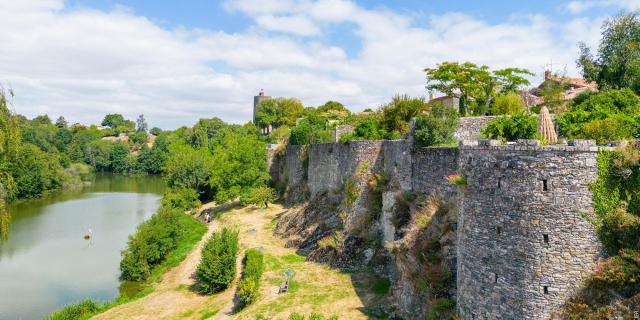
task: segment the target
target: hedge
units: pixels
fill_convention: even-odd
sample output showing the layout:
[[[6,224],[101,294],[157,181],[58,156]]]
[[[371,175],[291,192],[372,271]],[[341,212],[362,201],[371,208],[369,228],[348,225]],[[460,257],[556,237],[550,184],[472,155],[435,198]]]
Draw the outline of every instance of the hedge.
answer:
[[[223,227],[221,232],[213,234],[206,244],[202,251],[202,257],[196,271],[197,280],[199,291],[204,294],[212,294],[223,290],[229,287],[235,277],[236,269],[236,259],[238,251],[238,232]]]
[[[255,249],[248,249],[244,258],[244,270],[242,278],[239,283],[237,295],[240,301],[240,309],[250,304],[256,300],[258,296],[259,285],[261,276],[264,269],[264,262],[263,264],[264,257],[263,253]]]

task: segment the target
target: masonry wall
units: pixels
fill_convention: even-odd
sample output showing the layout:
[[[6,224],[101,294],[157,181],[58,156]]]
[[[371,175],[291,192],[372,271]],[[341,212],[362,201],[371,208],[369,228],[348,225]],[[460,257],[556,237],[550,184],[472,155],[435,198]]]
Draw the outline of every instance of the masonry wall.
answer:
[[[493,146],[487,144],[479,146],[460,146],[460,171],[467,179],[467,188],[458,198],[458,237],[457,304],[462,319],[546,319],[581,285],[601,253],[594,227],[581,215],[592,210],[589,182],[595,180],[597,148],[589,145],[540,147],[523,145]]]
[[[412,171],[412,188],[414,192],[426,195],[439,195],[445,198],[450,198],[456,194],[457,189],[446,181],[447,176],[457,171],[459,151],[458,148],[421,148],[415,150],[413,157]]]
[[[481,139],[481,131],[486,127],[489,122],[498,117],[499,116],[480,116],[478,117],[461,117],[459,120],[459,124],[457,129],[455,133],[455,136],[458,141],[475,141]]]

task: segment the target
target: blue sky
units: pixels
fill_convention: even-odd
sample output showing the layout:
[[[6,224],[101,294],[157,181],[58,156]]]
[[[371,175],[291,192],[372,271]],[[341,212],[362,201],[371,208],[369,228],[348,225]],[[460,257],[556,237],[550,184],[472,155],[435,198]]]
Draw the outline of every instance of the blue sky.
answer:
[[[305,105],[316,106],[328,100],[339,100],[355,111],[378,106],[397,93],[426,96],[423,68],[445,61],[470,61],[496,68],[511,66],[526,68],[537,74],[530,81],[538,82],[546,66],[553,62],[553,70],[576,76],[577,43],[581,41],[597,47],[601,24],[607,17],[623,10],[640,9],[640,0],[528,1],[438,1],[264,0],[119,1],[113,0],[0,0],[0,18],[6,25],[0,32],[0,82],[17,92],[13,102],[16,111],[31,117],[45,113],[53,117],[64,114],[71,122],[96,123],[108,112],[119,112],[132,119],[143,112],[152,125],[170,128],[191,124],[199,118],[217,116],[227,121],[241,123],[250,120],[252,96],[262,87],[273,96],[298,97]]]

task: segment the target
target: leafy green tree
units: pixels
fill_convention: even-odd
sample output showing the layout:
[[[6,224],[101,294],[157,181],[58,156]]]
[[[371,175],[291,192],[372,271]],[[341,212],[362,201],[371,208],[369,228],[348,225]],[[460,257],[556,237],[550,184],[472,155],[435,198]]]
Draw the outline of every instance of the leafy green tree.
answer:
[[[157,127],[152,127],[154,128],[151,128],[149,132],[154,135],[157,136],[161,134],[163,132],[161,128]]]
[[[52,123],[52,122],[48,115],[39,115],[41,116],[37,116],[31,121],[34,123],[42,125],[51,125]]]
[[[582,71],[585,78],[597,82],[600,90],[630,88],[636,93],[640,93],[640,11],[622,13],[605,21],[602,26],[602,36],[596,56],[594,57],[590,50],[584,43],[580,44],[581,55],[577,62]]]
[[[263,206],[267,208],[269,203],[277,200],[277,195],[274,189],[266,186],[260,186],[252,189],[241,199],[244,203],[248,204],[252,204],[258,206]]]
[[[319,114],[316,110],[315,112],[311,112],[294,127],[292,127],[289,143],[293,145],[303,145],[313,143],[322,143],[331,141],[331,134],[327,129],[326,122],[327,124],[327,119]]]
[[[226,289],[232,282],[235,277],[236,271],[236,258],[239,248],[237,231],[233,231],[227,228],[224,228],[219,232],[214,233],[207,242],[202,251],[202,258],[196,270],[196,276],[199,291],[204,294],[212,294]]]
[[[488,66],[479,66],[470,62],[466,62],[461,64],[457,62],[445,62],[438,64],[436,68],[428,68],[424,69],[428,79],[427,89],[439,91],[449,96],[459,97],[459,111],[460,115],[465,116],[472,103],[475,108],[474,114],[479,115],[485,114],[488,110],[497,91],[503,94],[517,90],[518,87],[530,84],[526,77],[527,76],[533,75],[529,70],[517,68],[507,68],[490,72]]]
[[[133,145],[141,147],[142,145],[146,145],[149,137],[146,131],[138,131],[130,134],[128,138],[130,143],[134,144]]]
[[[274,99],[270,99],[264,100],[260,103],[260,107],[256,113],[256,122],[259,126],[264,127],[271,126],[276,127],[283,125],[291,126],[295,125],[297,118],[302,115],[304,107],[300,101],[294,98],[276,98]]]
[[[214,163],[208,150],[204,148],[195,149],[190,146],[183,143],[177,143],[169,146],[169,152],[164,171],[166,180],[170,188],[189,188],[204,192],[209,184],[210,174]]]
[[[9,165],[9,169],[12,175],[16,185],[18,198],[33,198],[41,196],[48,190],[60,189],[63,183],[62,176],[62,168],[56,156],[44,153],[41,149],[34,145],[30,144],[25,144],[20,150],[15,160]]]
[[[68,127],[68,123],[66,119],[62,116],[58,117],[55,123],[55,125],[59,128],[66,128]]]
[[[170,189],[164,196],[162,200],[162,206],[183,211],[187,211],[200,206],[201,203],[198,197],[198,193],[193,189],[182,188],[184,189]]]
[[[423,147],[452,144],[456,141],[454,134],[458,125],[458,115],[455,110],[441,103],[433,104],[427,115],[419,116],[416,120],[414,132],[415,141],[417,146]]]
[[[243,308],[258,299],[260,279],[264,269],[264,255],[261,251],[252,248],[247,250],[243,259],[244,267],[242,277],[238,284],[237,295],[240,301],[240,307]]]
[[[120,114],[107,114],[101,123],[102,126],[107,126],[113,128],[114,128],[125,125],[125,121],[124,117]]]
[[[134,170],[135,162],[135,158],[131,159],[130,154],[129,147],[125,144],[121,142],[116,142],[111,145],[109,156],[110,171],[116,173],[129,173]]]
[[[264,185],[269,178],[267,171],[266,160],[266,146],[257,135],[242,135],[231,133],[224,138],[219,145],[214,147],[212,161],[215,165],[211,166],[209,183],[213,191],[215,202],[222,203],[232,200],[250,192],[254,188]]]

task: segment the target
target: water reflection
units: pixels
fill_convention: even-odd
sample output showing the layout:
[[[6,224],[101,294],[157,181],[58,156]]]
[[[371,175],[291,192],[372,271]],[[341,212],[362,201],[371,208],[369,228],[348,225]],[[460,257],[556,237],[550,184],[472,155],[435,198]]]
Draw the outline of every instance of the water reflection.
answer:
[[[33,201],[19,203],[9,207],[12,220],[9,239],[0,245],[0,319],[38,319],[65,304],[89,297],[101,300],[110,300],[118,295],[120,253],[128,237],[140,223],[149,217],[157,208],[164,186],[160,177],[129,177],[109,175],[97,175],[93,184],[89,187]],[[83,236],[89,228],[94,232],[91,241],[84,240]]]

